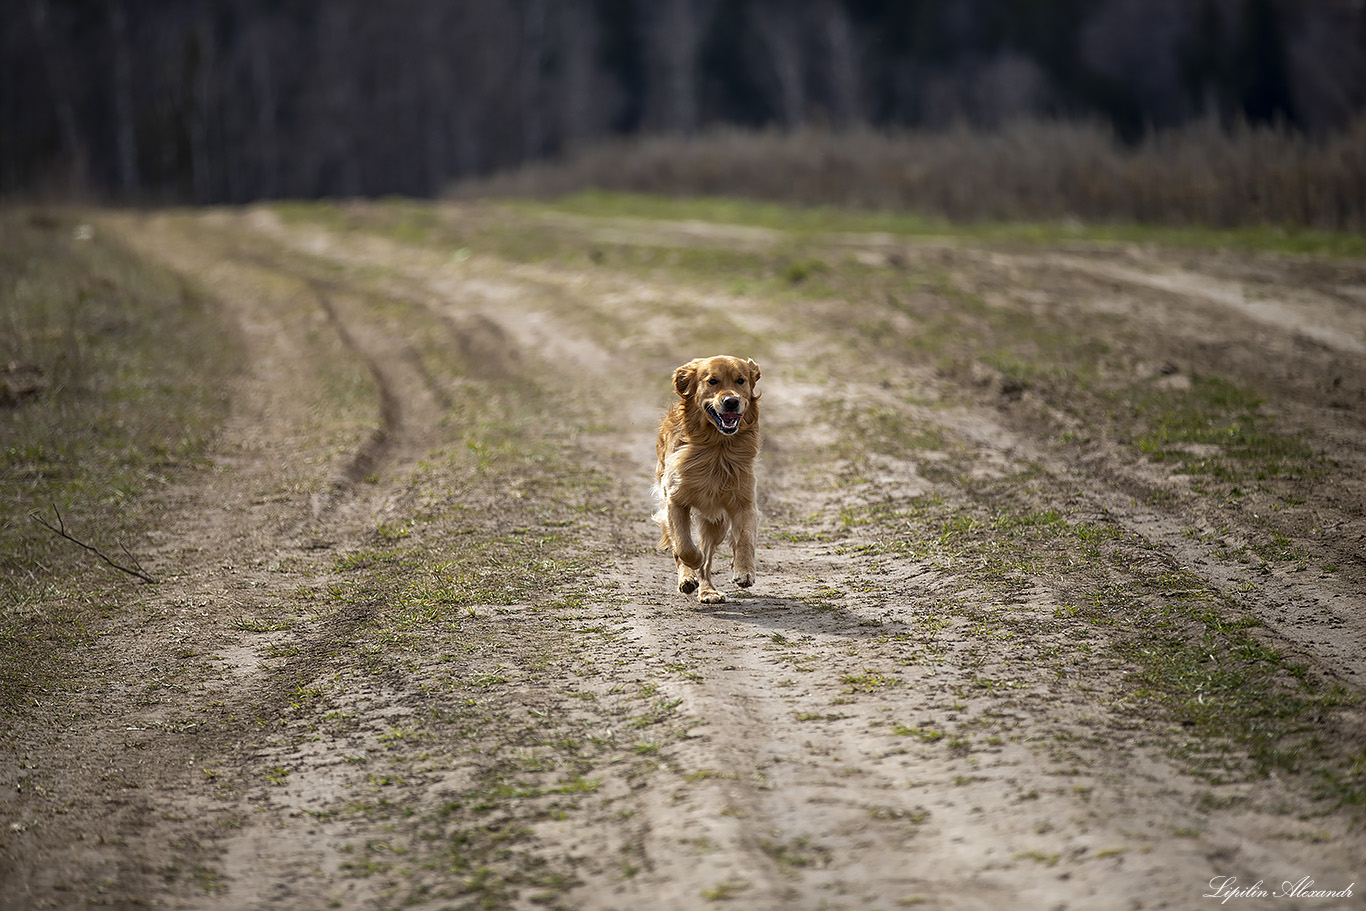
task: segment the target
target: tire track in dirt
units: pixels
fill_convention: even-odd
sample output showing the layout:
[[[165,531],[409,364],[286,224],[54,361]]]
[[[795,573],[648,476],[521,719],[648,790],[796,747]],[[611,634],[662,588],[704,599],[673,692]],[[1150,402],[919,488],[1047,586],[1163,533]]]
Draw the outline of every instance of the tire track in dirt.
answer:
[[[162,497],[175,520],[156,533],[145,558],[164,567],[162,584],[143,593],[145,608],[107,623],[89,658],[97,670],[84,683],[75,713],[54,730],[23,732],[19,741],[29,743],[42,771],[24,798],[32,808],[34,848],[6,874],[0,907],[26,910],[56,894],[74,901],[141,904],[154,893],[166,866],[198,867],[221,819],[221,808],[204,795],[197,763],[231,750],[184,713],[169,694],[190,688],[222,691],[185,669],[179,658],[224,638],[223,607],[251,608],[258,599],[252,588],[263,576],[254,566],[282,548],[309,510],[288,492],[320,481],[314,466],[286,456],[297,445],[318,380],[302,367],[310,362],[298,326],[307,321],[294,300],[273,296],[273,288],[231,263],[207,259],[162,218],[149,220],[146,231],[110,230],[144,253],[204,282],[235,290],[223,298],[244,333],[249,360],[244,375],[249,394],[235,402],[217,456],[230,483],[209,502],[193,485],[170,488]],[[72,832],[63,813],[94,799],[100,809],[80,816]],[[277,306],[249,306],[249,302],[269,300]]]
[[[1366,391],[1366,312],[1357,296],[1341,290],[1354,274],[1358,292],[1366,283],[1360,271],[1343,265],[1338,287],[1323,289],[1304,282],[1292,288],[1277,269],[1298,267],[1293,257],[1256,273],[1255,294],[1245,281],[1177,268],[1149,250],[1101,247],[1091,257],[1064,253],[1034,254],[980,249],[953,241],[905,241],[889,235],[840,234],[828,238],[835,250],[863,255],[872,266],[906,269],[928,252],[986,266],[1005,276],[1026,275],[1031,288],[1045,287],[1062,270],[1153,293],[1133,301],[1117,302],[1112,294],[1100,300],[1134,320],[1164,326],[1155,337],[1213,339],[1236,353],[1221,365],[1232,373],[1247,372],[1253,365],[1238,362],[1238,352],[1304,374],[1281,381],[1312,413],[1290,415],[1316,431],[1316,441],[1337,464],[1349,465],[1357,507],[1366,501],[1366,490],[1360,482],[1366,430],[1347,397]],[[1190,527],[1236,527],[1245,541],[1267,535],[1257,516],[1226,510],[1162,511],[1143,507],[1139,498],[1170,488],[1148,468],[1105,451],[1084,453],[1081,461],[1033,438],[1022,415],[1029,407],[1016,405],[1002,414],[996,409],[944,414],[948,428],[1008,461],[1026,459],[1071,482],[1091,500],[1095,511],[1119,519],[1179,565],[1239,601],[1235,593],[1253,587],[1262,593],[1250,606],[1303,659],[1359,691],[1366,690],[1366,620],[1359,609],[1366,572],[1366,525],[1356,516],[1328,508],[1318,524],[1338,533],[1324,545],[1338,563],[1353,570],[1310,580],[1290,570],[1253,574],[1219,554],[1222,545],[1192,539]],[[626,219],[604,226],[602,220],[556,214],[549,221],[567,230],[585,231],[604,243],[660,246],[737,244],[769,250],[782,242],[782,234],[767,229]],[[1157,363],[1176,355],[1168,348],[1147,353]],[[1182,357],[1197,371],[1204,365],[1197,352]],[[922,410],[913,415],[918,421],[940,421]],[[1304,339],[1334,356],[1306,349]],[[1259,381],[1276,384],[1274,374]],[[1337,403],[1324,410],[1325,397]]]
[[[404,419],[404,407],[397,393],[394,379],[367,348],[360,343],[321,284],[310,280],[308,284],[332,327],[346,348],[364,364],[376,387],[379,403],[379,423],[364,444],[355,452],[342,472],[342,478],[338,483],[338,493],[351,492],[366,477],[376,473],[391,460],[397,448],[414,449],[413,429]]]
[[[1275,783],[1216,787],[1186,777],[1160,750],[1173,738],[1144,731],[1130,710],[1111,701],[1121,669],[1099,662],[1072,662],[1060,678],[1038,652],[1076,645],[1048,640],[1059,595],[1044,579],[1002,604],[995,593],[956,590],[953,567],[866,555],[857,525],[833,538],[819,534],[874,496],[897,504],[953,490],[925,481],[913,454],[873,463],[873,486],[839,482],[837,398],[849,414],[879,410],[967,441],[985,473],[1033,464],[1084,489],[1082,511],[1109,512],[1140,533],[1151,516],[1127,504],[1136,483],[1121,460],[1080,463],[1040,442],[988,397],[954,410],[917,405],[942,377],[866,358],[834,343],[827,329],[853,314],[817,306],[775,315],[760,303],[613,275],[591,280],[558,264],[479,263],[457,268],[444,256],[407,247],[328,238],[323,246],[283,228],[263,233],[344,265],[380,265],[393,279],[384,299],[438,321],[453,358],[492,377],[545,376],[582,390],[583,411],[567,423],[585,460],[609,471],[629,512],[575,530],[618,557],[593,575],[606,583],[598,605],[622,632],[598,653],[610,670],[595,684],[604,703],[628,677],[656,687],[682,737],[650,744],[660,765],[644,782],[611,782],[584,800],[598,824],[537,820],[535,851],[579,874],[562,901],[577,908],[694,908],[711,900],[754,909],[853,907],[1109,906],[1118,893],[1153,907],[1192,907],[1213,870],[1249,881],[1290,870],[1332,880],[1358,861],[1336,816],[1296,819],[1263,807],[1284,795]],[[453,399],[402,329],[369,306],[375,286],[320,282],[305,263],[224,253],[202,228],[183,222],[147,241],[181,270],[209,275],[252,334],[253,396],[227,432],[231,466],[220,483],[245,491],[216,502],[230,530],[211,528],[204,501],[192,499],[168,538],[190,545],[175,552],[186,575],[198,574],[143,632],[141,660],[199,641],[222,646],[221,675],[191,684],[194,699],[229,713],[286,704],[332,668],[329,651],[348,647],[373,607],[353,603],[237,645],[232,617],[267,618],[283,608],[269,565],[288,559],[313,585],[327,585],[337,554],[373,533],[377,520],[412,512],[402,478],[433,442]],[[143,795],[108,834],[131,838],[133,851],[89,847],[68,865],[104,872],[116,856],[128,884],[155,880],[127,858],[169,836],[202,845],[186,855],[226,883],[227,894],[181,887],[173,899],[182,908],[387,906],[378,882],[342,868],[341,844],[399,838],[396,831],[299,815],[348,793],[367,772],[342,758],[374,748],[380,732],[412,716],[425,702],[396,676],[347,680],[341,706],[363,720],[349,734],[218,743],[169,732],[147,740],[179,767],[137,770],[139,750],[106,737],[71,741],[81,751],[100,749]],[[582,328],[596,321],[645,326],[637,335],[687,338],[700,311],[757,336],[767,398],[763,493],[772,525],[763,531],[759,586],[712,611],[670,591],[669,560],[648,552],[653,427],[668,397],[668,371],[695,352],[660,343],[616,344]],[[338,433],[335,454],[301,466],[295,426],[330,392],[303,351],[324,328],[376,390],[363,431]],[[938,602],[951,595],[1039,630],[1026,641],[985,641],[969,619],[948,621]],[[275,768],[283,783],[245,782],[229,801],[200,779],[207,757],[235,756],[253,776]],[[466,767],[432,771],[409,789],[416,812],[474,786]],[[1168,558],[1199,567],[1201,557],[1180,552],[1173,525],[1150,537]],[[569,696],[509,690],[541,712],[564,711]],[[623,844],[643,866],[633,877],[612,863]],[[1212,793],[1251,809],[1201,808]],[[591,397],[602,388],[631,391],[606,404]],[[130,899],[169,893],[129,886]],[[688,242],[709,241],[706,227],[693,227]],[[197,815],[169,825],[160,814]]]
[[[377,521],[409,511],[403,502],[413,495],[394,481],[405,477],[438,440],[437,429],[452,407],[452,396],[429,370],[407,336],[395,334],[341,283],[314,278],[302,264],[245,254],[238,260],[305,287],[341,344],[344,355],[363,365],[375,392],[378,419],[365,439],[346,457],[327,491],[311,497],[311,512],[274,544],[280,553],[296,551],[301,537],[316,561],[328,560],[372,534]],[[269,904],[305,908],[322,899],[315,893],[317,877],[345,883],[336,827],[320,825],[303,830],[283,825],[286,818],[298,815],[298,804],[323,803],[363,782],[365,774],[343,759],[375,748],[377,732],[368,729],[337,739],[316,738],[303,748],[273,741],[241,749],[233,762],[247,768],[276,768],[295,782],[286,796],[247,782],[246,799],[260,817],[277,820],[272,825],[255,820],[238,835],[221,840],[216,874],[232,885],[234,907],[250,908]],[[337,656],[356,643],[359,633],[374,621],[375,604],[353,604],[295,628],[258,648],[236,667],[224,711],[285,713],[318,680],[327,678],[340,667]],[[354,704],[372,717],[393,719],[410,710],[382,687],[356,686]],[[328,891],[350,902],[369,904],[379,899],[363,881],[353,881]],[[209,895],[181,907],[215,909],[222,903]],[[468,345],[454,323],[445,324],[454,345]],[[267,664],[260,657],[273,649],[290,657]],[[315,578],[325,578],[331,570],[324,565],[314,571]]]
[[[306,287],[346,351],[363,365],[374,386],[378,403],[378,420],[375,427],[340,470],[332,495],[324,504],[315,504],[315,512],[334,509],[345,499],[356,494],[358,484],[399,462],[395,470],[401,471],[425,451],[431,429],[451,407],[451,397],[432,376],[407,338],[394,338],[353,316],[337,303],[337,295],[346,293],[339,283],[314,277],[296,265],[292,270],[286,263],[252,253],[239,254],[239,260],[263,271],[287,277]],[[468,344],[453,324],[446,324],[456,344]]]
[[[0,908],[29,908],[27,896],[49,894],[54,881],[71,894],[102,894],[140,904],[158,893],[159,872],[138,859],[143,856],[167,859],[166,844],[179,845],[169,863],[234,883],[234,907],[253,907],[294,894],[291,882],[323,868],[339,875],[334,841],[279,837],[277,829],[254,826],[218,860],[215,845],[234,816],[213,788],[220,766],[278,759],[274,751],[247,743],[224,743],[158,694],[163,685],[196,692],[198,704],[212,707],[215,720],[280,710],[329,665],[329,654],[368,621],[368,609],[345,610],[246,650],[235,645],[234,617],[275,619],[273,564],[288,560],[325,567],[336,541],[353,541],[396,506],[388,487],[363,483],[380,474],[402,474],[424,453],[449,400],[420,369],[407,338],[387,336],[340,300],[345,290],[239,251],[216,249],[222,240],[200,226],[152,219],[148,231],[119,231],[150,257],[204,282],[231,309],[247,335],[249,391],[236,405],[218,448],[225,475],[217,498],[178,488],[167,493],[168,507],[181,518],[159,532],[150,556],[176,568],[145,595],[150,616],[137,630],[107,629],[102,637],[127,649],[118,662],[144,666],[149,704],[116,698],[89,723],[74,725],[59,735],[76,766],[47,765],[43,775],[64,776],[72,786],[102,772],[110,809],[75,837],[53,824],[41,836],[51,841],[38,868],[11,871]],[[321,376],[310,375],[319,329],[334,332],[344,359],[362,364],[375,391],[374,420],[359,444],[321,462],[305,457],[312,447],[299,444],[320,402],[333,394]],[[205,678],[191,670],[188,684],[170,683],[185,675],[173,657],[187,648],[206,649],[221,670]],[[189,883],[170,887],[180,908],[213,895]],[[47,803],[70,798],[60,786],[36,791]],[[287,874],[272,882],[258,876],[265,861]],[[324,318],[322,327],[311,321],[300,291]],[[295,656],[282,663],[265,659],[273,647]],[[351,884],[352,899],[367,895],[363,884]],[[325,768],[339,761],[324,755],[313,758]]]
[[[1017,417],[1039,402],[1037,397],[1028,405],[931,414],[912,408],[910,418],[941,424],[1006,461],[1029,461],[1074,484],[1092,503],[1093,511],[1115,518],[1149,541],[1173,562],[1238,600],[1235,593],[1254,585],[1262,596],[1249,605],[1303,659],[1312,660],[1323,672],[1361,691],[1366,689],[1366,621],[1359,609],[1366,527],[1359,517],[1328,509],[1320,524],[1340,530],[1342,546],[1326,543],[1341,563],[1357,571],[1307,580],[1291,570],[1255,574],[1219,555],[1219,545],[1202,543],[1189,535],[1192,520],[1214,526],[1240,523],[1245,539],[1267,534],[1249,517],[1223,510],[1214,515],[1146,509],[1135,496],[1166,488],[1149,469],[1108,452],[1087,452],[1082,465],[1010,424],[1024,425]],[[978,251],[964,245],[935,243],[911,246],[887,236],[841,235],[839,249],[870,252],[906,266],[926,249],[985,264],[1010,274],[1027,273],[1036,283],[1063,269],[1160,292],[1123,307],[1133,319],[1156,323],[1158,310],[1166,312],[1164,333],[1172,341],[1187,335],[1201,339],[1217,332],[1228,347],[1261,352],[1261,358],[1287,365],[1312,364],[1292,385],[1299,387],[1317,381],[1319,390],[1347,381],[1342,391],[1366,389],[1366,311],[1308,287],[1291,290],[1262,274],[1254,300],[1242,283],[1172,268],[1137,255],[1132,267],[1111,262],[1108,258]],[[1348,477],[1360,479],[1361,454],[1366,451],[1366,426],[1346,408],[1333,407],[1304,420],[1319,433],[1317,441],[1339,464],[1353,465]],[[697,225],[680,233],[665,226],[661,237],[643,223],[632,227],[630,244],[732,242],[724,229],[711,239]],[[1250,330],[1221,312],[1208,315],[1209,304],[1271,329],[1272,334]],[[779,237],[756,229],[743,234],[746,243],[774,245]],[[1305,350],[1296,337],[1309,339],[1337,355],[1329,358]],[[1308,404],[1322,393],[1301,388],[1295,392]],[[1169,351],[1149,351],[1151,360],[1173,355]],[[881,407],[899,407],[882,396]],[[1193,310],[1178,318],[1179,307]]]
[[[1310,854],[1261,848],[1243,841],[1249,815],[1201,817],[1205,832],[1177,851],[1168,834],[1188,819],[1201,790],[1138,742],[1078,775],[1054,764],[1037,744],[1123,723],[1091,702],[1089,681],[1061,690],[1033,680],[1007,709],[1022,730],[989,751],[978,744],[960,756],[942,744],[944,730],[969,732],[996,703],[978,700],[955,709],[954,690],[970,681],[914,677],[899,664],[896,644],[869,645],[868,629],[915,631],[925,620],[907,606],[888,622],[877,597],[854,597],[863,565],[765,536],[766,582],[783,591],[782,597],[744,596],[720,612],[702,612],[668,591],[664,560],[625,558],[611,576],[629,595],[622,611],[635,644],[684,674],[661,687],[702,727],[669,755],[671,776],[639,799],[636,832],[650,865],[637,882],[608,886],[595,878],[573,896],[585,907],[617,907],[651,899],[684,908],[700,894],[735,897],[758,907],[817,907],[825,895],[865,901],[954,895],[953,907],[996,907],[1009,896],[1095,903],[1115,881],[1159,906],[1181,907],[1213,868],[1253,877],[1293,855],[1303,864]],[[483,297],[497,306],[484,312],[529,349],[520,360],[530,370],[555,338],[556,364],[594,377],[610,354],[538,309],[534,301],[549,288],[608,319],[635,319],[603,306],[575,274],[526,265],[503,273],[497,293],[462,293],[463,282],[489,284],[493,264],[465,279],[439,258],[390,249],[370,241],[375,263],[403,263],[412,280],[448,301]],[[1001,423],[990,408],[964,409],[955,416],[906,406],[856,378],[877,370],[854,370],[839,393],[853,410],[894,405],[914,420],[940,424],[970,440],[987,463],[1038,464],[1063,478],[1077,469]],[[617,435],[584,439],[633,481],[643,521],[654,410],[642,405],[616,419]],[[768,653],[785,649],[791,640],[830,666],[903,679],[830,707],[829,692],[860,685]],[[766,364],[843,363],[848,352],[806,344],[765,354],[766,387],[775,402],[805,397]],[[790,457],[809,458],[809,440],[830,439],[832,431],[778,420],[773,442]],[[765,491],[780,501],[821,502],[819,495],[788,474]],[[702,305],[689,290],[636,287],[621,297]],[[936,574],[907,568],[911,606],[934,599]],[[1122,484],[1086,508],[1124,518],[1130,497]],[[667,375],[666,364],[653,352],[631,354],[631,376]],[[651,329],[664,335],[681,331],[677,319],[655,310]],[[890,735],[892,725],[942,734],[924,745],[914,733]],[[515,305],[518,276],[543,283]],[[764,319],[750,309],[735,314],[752,332]],[[825,597],[853,605],[836,614],[816,605]],[[1084,802],[1051,785],[1065,774]],[[1050,594],[1033,608],[1046,626]],[[1041,819],[1061,822],[1056,833],[1035,829]],[[527,331],[528,317],[540,321],[539,331]],[[1273,813],[1255,824],[1277,826]],[[934,381],[918,374],[909,384]]]
[[[1095,479],[1100,465],[1093,461],[1083,470],[985,414],[964,415],[948,424],[965,437],[1008,458],[1030,461],[1075,486],[1091,513],[1111,517],[1142,538],[1174,568],[1188,570],[1234,601],[1240,601],[1266,622],[1268,628],[1298,659],[1311,661],[1322,672],[1352,687],[1366,690],[1366,622],[1359,612],[1358,594],[1350,580],[1320,579],[1307,584],[1297,582],[1295,573],[1284,570],[1256,574],[1257,597],[1249,601],[1237,593],[1246,591],[1251,577],[1246,569],[1220,556],[1215,548],[1191,538],[1189,518],[1145,507],[1133,493],[1149,489],[1150,479],[1135,475],[1122,464],[1109,464],[1113,486],[1100,488],[1086,482]]]
[[[1242,283],[1182,271],[1159,268],[1142,270],[1111,262],[1068,256],[1050,257],[1051,265],[1177,295],[1185,299],[1198,298],[1230,310],[1241,316],[1280,331],[1298,334],[1335,350],[1358,356],[1366,354],[1362,321],[1342,312],[1342,307],[1329,307],[1323,302],[1300,301],[1297,306],[1289,303],[1283,291],[1275,297],[1264,295],[1258,299],[1251,299]]]
[[[1251,378],[1258,386],[1278,385],[1288,401],[1288,417],[1312,431],[1316,448],[1342,469],[1347,485],[1338,504],[1316,503],[1316,525],[1345,532],[1340,541],[1315,542],[1349,571],[1309,574],[1293,569],[1253,570],[1220,554],[1223,541],[1235,535],[1254,541],[1269,534],[1255,505],[1213,504],[1193,498],[1160,511],[1144,504],[1152,493],[1179,490],[1182,483],[1104,447],[1094,447],[1080,458],[1029,437],[1028,404],[1000,408],[999,420],[988,414],[966,415],[955,423],[958,432],[1001,451],[1018,453],[1072,483],[1105,512],[1151,542],[1172,563],[1204,579],[1255,614],[1301,659],[1312,661],[1323,672],[1360,691],[1366,691],[1366,620],[1359,611],[1364,562],[1361,548],[1346,542],[1366,540],[1366,523],[1362,523],[1362,453],[1366,451],[1366,426],[1351,408],[1325,403],[1323,393],[1346,376],[1348,388],[1366,388],[1366,349],[1357,340],[1366,336],[1366,311],[1345,309],[1309,288],[1291,290],[1262,276],[1254,302],[1239,282],[1168,270],[1162,263],[1144,263],[1151,271],[1074,257],[992,253],[989,259],[1013,273],[1039,277],[1061,268],[1158,291],[1157,295],[1120,303],[1112,293],[1096,302],[1161,329],[1166,345],[1147,352],[1148,359],[1176,358],[1195,372],[1212,368]],[[1209,338],[1216,331],[1227,348],[1252,353],[1261,364],[1240,363],[1241,354],[1201,362],[1193,351],[1181,349],[1181,338]],[[1192,535],[1191,528],[1226,529],[1210,544]],[[1245,319],[1229,319],[1223,308],[1230,308]],[[1314,339],[1309,349],[1297,339]],[[1257,590],[1253,599],[1238,593]],[[1210,301],[1212,309],[1193,302]]]
[[[366,755],[379,749],[378,734],[415,712],[412,692],[391,692],[358,684],[343,706],[363,716],[362,730],[337,739],[315,737],[306,747],[265,744],[243,759],[252,766],[288,770],[290,783],[284,792],[256,788],[250,798],[257,811],[278,824],[249,826],[246,831],[225,840],[219,868],[224,879],[232,883],[235,900],[247,905],[265,901],[306,908],[316,895],[313,876],[321,874],[329,883],[344,879],[334,847],[347,836],[345,826],[321,823],[302,832],[288,818],[298,816],[297,804],[326,805],[365,783],[365,770],[347,766],[338,756]],[[451,357],[485,382],[499,382],[540,364],[545,346],[574,345],[580,351],[593,351],[592,343],[571,330],[504,301],[524,285],[517,281],[471,288],[448,288],[435,297],[420,279],[403,279],[386,297],[432,316],[447,332]],[[382,396],[398,399],[416,388],[415,376],[427,385],[432,401],[449,409],[449,400],[411,345],[398,337],[387,337],[355,318],[357,303],[338,304],[352,295],[339,283],[326,285],[323,293],[304,268],[266,262],[267,269],[310,283],[328,313],[329,323],[370,372]],[[280,639],[277,644],[297,654],[269,668],[267,700],[282,708],[332,667],[327,654],[350,645],[355,631],[368,623],[372,608],[356,604]],[[439,417],[428,407],[426,422],[400,407],[382,406],[380,430],[386,432],[378,457],[387,478],[401,477],[412,458],[432,442],[429,431]],[[353,541],[365,528],[363,523],[345,532],[346,517],[365,505],[367,486],[354,482],[341,493],[357,500],[339,512],[334,508],[315,512],[316,533]],[[467,775],[447,774],[444,786],[459,791],[472,787]],[[348,901],[369,902],[376,898],[354,882]],[[496,316],[480,310],[478,303],[491,295],[500,300]],[[215,901],[191,902],[188,907],[216,907]],[[253,676],[239,678],[237,687],[252,686]],[[532,342],[525,356],[518,340]],[[409,364],[397,365],[401,353]],[[373,451],[362,446],[360,456]]]
[[[833,783],[858,760],[848,756],[833,762],[808,758],[811,753],[831,755],[856,748],[860,759],[871,749],[857,730],[873,719],[865,712],[833,736],[820,737],[807,727],[793,726],[793,716],[824,707],[820,686],[807,691],[813,705],[794,704],[779,676],[786,668],[749,643],[792,634],[819,638],[816,652],[838,648],[854,630],[864,639],[877,634],[856,615],[834,624],[822,623],[818,612],[802,610],[803,598],[815,596],[822,583],[786,587],[781,597],[747,597],[722,611],[700,613],[683,597],[658,598],[669,587],[663,557],[630,558],[606,577],[628,593],[628,603],[618,609],[634,646],[672,666],[698,666],[702,682],[663,685],[682,713],[703,725],[670,760],[678,783],[651,789],[640,806],[637,838],[648,866],[637,882],[605,890],[598,880],[573,895],[577,907],[692,906],[701,895],[734,896],[755,908],[816,907],[799,880],[808,866],[838,894],[860,895],[875,903],[887,894],[914,898],[918,881],[875,859],[900,853],[924,822],[925,808],[911,802],[898,776],[877,776],[871,784]],[[454,301],[493,295],[500,305],[478,317],[502,327],[495,337],[521,340],[529,349],[516,360],[530,369],[543,361],[549,338],[554,340],[556,372],[603,380],[605,369],[636,375],[659,371],[620,352],[610,352],[547,314],[514,302],[535,299],[478,279],[479,295],[465,295],[457,279],[446,275],[426,282],[428,290],[440,288],[434,305],[449,316]],[[616,435],[585,439],[621,478],[630,479],[641,519],[647,517],[654,426],[660,416],[648,396],[625,399],[614,408]],[[850,872],[834,877],[822,871],[851,851],[863,860]],[[682,646],[690,640],[711,643],[717,652]],[[629,532],[617,548],[633,549]],[[386,250],[383,261],[405,261]],[[809,566],[815,578],[825,572]]]
[[[1038,744],[1107,723],[1082,680],[1075,691],[1025,692],[1014,705],[945,698],[969,682],[944,668],[925,676],[903,665],[896,637],[921,629],[923,600],[936,586],[935,572],[923,567],[904,570],[920,591],[896,607],[874,596],[860,604],[849,564],[765,536],[759,586],[713,611],[668,592],[667,560],[637,557],[620,569],[634,641],[697,679],[665,687],[701,725],[672,759],[679,790],[654,789],[639,817],[669,822],[646,829],[642,839],[657,871],[601,907],[622,907],[621,895],[682,908],[697,894],[731,894],[755,908],[817,908],[834,896],[854,907],[876,907],[890,901],[919,902],[932,895],[944,907],[988,909],[1011,903],[1102,903],[1111,876],[1159,906],[1181,907],[1181,883],[1203,882],[1206,859],[1197,852],[1173,857],[1152,829],[1173,826],[1193,800],[1192,785],[1134,743],[1132,757],[1112,757],[1083,773],[1052,764]],[[1227,853],[1240,835],[1236,824],[1214,826],[1197,842]],[[983,721],[1011,732],[1004,742],[985,747],[971,731]],[[1250,875],[1267,859],[1233,852],[1222,866]],[[770,493],[783,499],[802,495],[793,480],[769,477]],[[1054,786],[1057,775],[1088,796],[1083,808]],[[771,653],[791,643],[812,658],[807,663]],[[871,691],[853,695],[861,684],[837,667],[874,680]],[[774,402],[785,399],[782,379],[772,378],[767,391]],[[689,865],[696,844],[708,845],[706,865]],[[847,387],[843,392],[871,404],[881,396]],[[1053,870],[1054,857],[1066,857],[1063,875]],[[827,597],[843,607],[811,606]],[[826,661],[858,653],[855,663]],[[634,470],[643,479],[649,469],[643,460]]]

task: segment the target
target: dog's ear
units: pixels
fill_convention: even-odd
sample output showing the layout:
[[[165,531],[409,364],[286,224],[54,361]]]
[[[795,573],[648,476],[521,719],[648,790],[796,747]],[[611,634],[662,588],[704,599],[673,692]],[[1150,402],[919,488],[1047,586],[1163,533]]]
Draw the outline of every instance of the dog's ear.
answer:
[[[761,377],[761,371],[759,365],[751,359],[747,359],[747,366],[750,372],[750,379],[751,397],[749,406],[746,410],[744,420],[749,424],[756,424],[759,419],[759,401],[761,394],[754,388]]]
[[[674,388],[679,396],[686,399],[691,396],[695,388],[698,361],[694,360],[677,368],[673,377]]]

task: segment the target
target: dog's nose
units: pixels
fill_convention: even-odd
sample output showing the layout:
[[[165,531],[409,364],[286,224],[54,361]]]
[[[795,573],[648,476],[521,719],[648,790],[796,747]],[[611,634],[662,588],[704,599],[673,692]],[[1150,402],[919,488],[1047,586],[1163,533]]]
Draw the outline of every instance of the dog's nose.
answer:
[[[741,399],[737,396],[728,396],[722,399],[722,410],[725,412],[736,412],[740,411],[741,405]]]

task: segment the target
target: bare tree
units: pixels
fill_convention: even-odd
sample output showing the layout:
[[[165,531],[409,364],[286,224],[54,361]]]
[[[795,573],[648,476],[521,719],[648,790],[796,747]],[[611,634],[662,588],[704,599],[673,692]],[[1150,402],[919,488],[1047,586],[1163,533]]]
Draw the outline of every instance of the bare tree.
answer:
[[[545,111],[542,72],[545,65],[548,46],[547,33],[547,0],[523,0],[522,13],[522,39],[520,51],[520,104],[522,115],[522,159],[532,160],[540,156],[546,145]]]
[[[314,67],[306,75],[307,94],[317,99],[317,106],[303,114],[305,131],[302,151],[308,156],[309,164],[304,178],[308,185],[302,192],[312,194],[353,196],[360,192],[360,174],[350,131],[359,110],[359,99],[355,90],[353,54],[358,50],[355,45],[355,6],[348,2],[328,3],[322,8],[314,45]]]
[[[139,193],[138,152],[133,95],[133,57],[127,19],[126,0],[107,0],[107,15],[110,32],[110,42],[113,54],[113,78],[110,83],[115,121],[115,141],[120,189],[124,198],[131,199]]]
[[[521,161],[526,146],[525,127],[520,102],[521,51],[524,39],[521,10],[501,0],[467,0],[455,6],[456,19],[452,23],[447,51],[452,67],[454,92],[439,102],[450,107],[456,173],[464,175],[476,173],[491,166],[506,166]]]
[[[1305,125],[1316,130],[1343,125],[1366,104],[1366,52],[1362,51],[1366,40],[1366,7],[1325,4],[1314,16],[1304,15],[1292,33],[1289,52],[1295,107]]]
[[[651,50],[650,57],[657,61],[662,91],[659,101],[662,106],[658,120],[665,130],[686,135],[694,132],[698,126],[697,73],[697,57],[706,22],[712,7],[711,0],[660,0],[659,4],[652,4],[653,18],[649,31],[648,44]]]
[[[1193,26],[1193,5],[1186,0],[1101,0],[1091,12],[1079,34],[1080,56],[1090,69],[1108,77],[1131,94],[1145,113],[1145,119],[1156,124],[1169,124],[1177,121],[1184,112],[1180,78],[1179,50]]]
[[[57,33],[51,18],[48,0],[29,0],[28,9],[31,24],[52,95],[67,168],[68,191],[79,193],[86,189],[89,170],[89,152],[78,114],[78,106],[75,86],[76,66],[68,41]]]
[[[216,49],[216,41],[207,3],[201,2],[189,37],[187,51],[187,80],[190,90],[187,118],[194,202],[202,204],[213,201],[212,167],[215,158],[210,149],[211,108]]]
[[[450,63],[446,55],[447,28],[445,4],[428,3],[423,7],[419,20],[423,83],[418,114],[422,153],[422,183],[427,193],[437,193],[447,176],[450,124],[447,107],[453,92]]]
[[[1366,17],[1361,0],[1070,0],[1063,2],[866,2],[862,0],[390,0],[385,5],[352,0],[11,0],[0,3],[0,187],[7,193],[31,192],[47,183],[74,196],[90,191],[169,202],[371,193],[437,193],[447,179],[504,168],[578,146],[609,130],[689,133],[718,118],[799,126],[819,116],[842,128],[869,121],[890,127],[971,119],[983,125],[1050,110],[1103,116],[1135,138],[1146,128],[1217,110],[1323,130],[1342,126],[1366,111]]]
[[[806,95],[803,69],[802,32],[797,15],[800,8],[770,0],[760,0],[751,9],[754,28],[766,48],[777,88],[777,107],[783,125],[789,128],[799,127],[804,123],[806,114]]]
[[[242,52],[255,115],[251,124],[251,158],[254,163],[254,195],[261,198],[273,198],[280,194],[280,184],[277,77],[272,58],[272,37],[275,23],[265,16],[254,17],[248,21],[250,0],[242,0],[239,8],[246,25],[242,40]]]
[[[859,57],[852,23],[846,8],[835,0],[823,0],[818,11],[826,52],[826,76],[831,117],[835,124],[845,126],[862,121],[864,117],[861,104],[861,89],[859,75]]]
[[[562,119],[561,132],[565,148],[573,149],[597,132],[598,114],[595,56],[598,41],[597,24],[583,0],[562,0],[559,6],[559,47],[562,60],[560,86],[562,101]]]

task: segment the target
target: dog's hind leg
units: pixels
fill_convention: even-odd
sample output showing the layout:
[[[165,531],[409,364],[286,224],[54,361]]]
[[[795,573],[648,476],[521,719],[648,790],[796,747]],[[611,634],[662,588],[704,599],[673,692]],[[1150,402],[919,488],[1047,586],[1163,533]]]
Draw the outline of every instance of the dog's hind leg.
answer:
[[[718,520],[703,520],[700,524],[700,534],[703,560],[698,579],[700,587],[698,593],[699,601],[703,603],[725,603],[725,596],[714,587],[711,578],[711,571],[714,555],[726,536],[727,521],[723,518]]]

